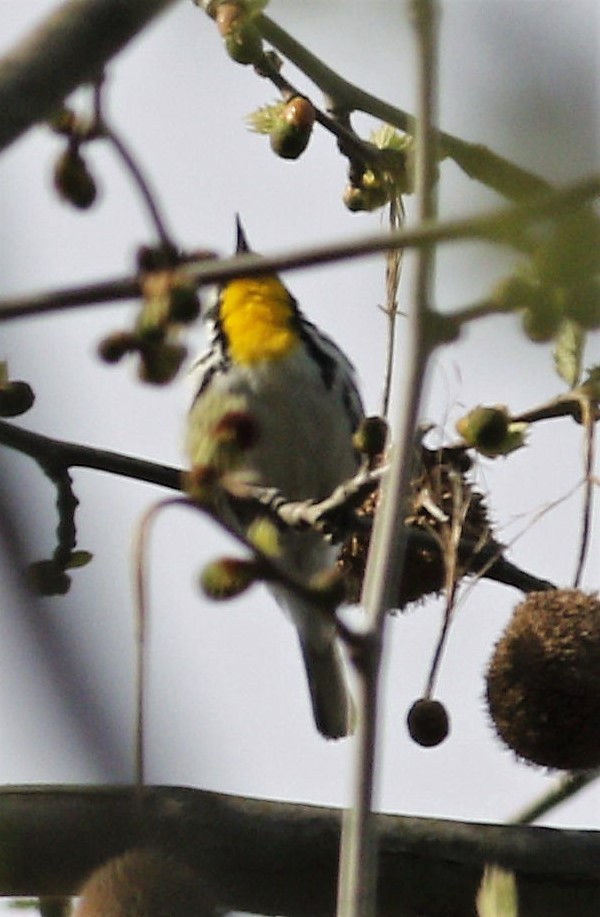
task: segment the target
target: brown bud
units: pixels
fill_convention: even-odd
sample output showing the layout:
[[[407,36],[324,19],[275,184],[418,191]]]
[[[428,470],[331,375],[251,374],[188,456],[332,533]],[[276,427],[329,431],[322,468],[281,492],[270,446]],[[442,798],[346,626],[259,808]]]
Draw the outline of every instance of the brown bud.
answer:
[[[79,209],[88,209],[95,202],[97,191],[95,182],[87,167],[86,163],[76,146],[70,144],[57,160],[54,170],[54,186],[61,197]]]
[[[270,135],[270,145],[274,152],[283,159],[297,159],[306,148],[310,138],[315,118],[314,108],[307,98],[300,96],[295,96],[286,103],[280,115],[276,120]]]
[[[112,364],[117,362],[128,352],[137,350],[139,346],[136,337],[132,333],[124,331],[119,331],[106,336],[98,345],[98,354],[103,361]]]

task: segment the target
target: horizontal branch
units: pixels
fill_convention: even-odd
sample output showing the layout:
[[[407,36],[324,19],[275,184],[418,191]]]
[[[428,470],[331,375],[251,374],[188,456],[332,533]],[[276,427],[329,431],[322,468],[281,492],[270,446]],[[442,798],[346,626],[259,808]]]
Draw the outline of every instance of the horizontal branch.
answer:
[[[83,83],[97,80],[108,61],[124,47],[146,24],[169,6],[175,0],[66,0],[33,31],[0,60],[0,150],[5,148],[36,123],[49,117],[74,90]]]
[[[51,438],[38,433],[23,429],[5,421],[0,421],[0,444],[23,453],[37,461],[43,466],[55,463],[66,468],[82,467],[114,474],[176,490],[181,490],[181,471],[173,467],[106,450]]]
[[[443,221],[424,222],[413,228],[403,228],[395,231],[370,234],[345,242],[326,243],[266,257],[254,254],[244,254],[222,259],[205,259],[183,265],[180,270],[199,286],[225,282],[238,277],[281,272],[363,257],[389,251],[469,239],[486,239],[509,245],[512,232],[540,218],[549,217],[575,207],[600,195],[600,175],[591,177],[555,192],[545,193],[526,203],[491,211],[481,216]],[[0,301],[0,321],[76,307],[132,298],[141,292],[139,277],[132,276],[33,296],[12,297]]]
[[[56,466],[67,469],[79,467],[117,475],[178,491],[182,489],[182,470],[120,453],[60,440],[18,427],[11,423],[0,420],[0,445],[17,450],[35,460],[44,468]],[[362,488],[375,486],[381,473],[379,470],[369,474],[360,473],[356,478],[337,488],[329,498],[321,502],[307,501],[299,503],[287,501],[278,490],[256,487],[248,489],[248,498],[230,494],[231,500],[246,504],[249,497],[287,527],[314,527],[318,530],[323,516],[342,506],[344,500],[352,500]],[[463,537],[459,548],[460,556],[466,563],[469,572],[527,592],[555,588],[552,584],[522,570],[502,556],[497,545],[475,545]],[[411,545],[437,554],[441,547],[435,537],[415,527],[410,527],[407,536]],[[369,520],[357,519],[357,526],[364,526]],[[217,518],[206,506],[204,511]],[[346,537],[349,532],[342,532],[340,537]]]
[[[293,917],[329,917],[333,908],[341,816],[335,809],[251,799],[177,787],[147,787],[139,796],[133,787],[8,787],[0,790],[3,855],[0,861],[0,895],[63,895],[75,893],[88,873],[107,859],[138,845],[158,845],[198,870],[212,886],[220,903],[229,908],[264,914],[284,914]],[[469,823],[381,814],[377,819],[381,863],[379,917],[450,917],[472,917],[474,898],[484,864],[492,861],[516,873],[519,891],[519,917],[565,917],[577,902],[577,917],[595,917],[600,911],[600,833]]]

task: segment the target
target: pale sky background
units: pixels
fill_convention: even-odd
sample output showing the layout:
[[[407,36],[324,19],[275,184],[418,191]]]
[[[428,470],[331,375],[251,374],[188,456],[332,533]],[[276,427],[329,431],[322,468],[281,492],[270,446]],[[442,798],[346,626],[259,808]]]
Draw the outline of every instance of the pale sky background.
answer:
[[[194,584],[204,562],[233,547],[214,526],[173,508],[159,520],[152,541],[150,687],[147,752],[148,781],[257,796],[343,806],[348,798],[352,742],[326,743],[313,728],[294,630],[262,588],[228,605],[209,604]],[[318,129],[306,153],[295,164],[274,158],[265,139],[248,132],[243,118],[276,97],[269,85],[225,56],[213,24],[191,3],[181,2],[140,37],[110,68],[107,95],[112,122],[129,143],[157,190],[170,227],[182,246],[232,251],[235,213],[240,211],[253,247],[264,252],[347,237],[380,227],[380,215],[352,215],[341,204],[346,168],[331,139]],[[157,489],[89,471],[75,471],[80,547],[95,552],[93,564],[74,574],[71,593],[42,603],[45,633],[61,653],[74,655],[86,678],[67,710],[19,608],[7,598],[0,622],[0,783],[104,783],[132,781],[133,663],[130,548],[133,531],[144,509],[165,495]],[[595,0],[451,0],[443,6],[440,126],[470,141],[478,142],[559,184],[584,176],[599,166],[599,13]],[[423,691],[443,605],[434,601],[395,618],[388,630],[378,805],[383,811],[501,822],[550,786],[554,776],[520,763],[495,740],[483,704],[485,664],[520,594],[486,582],[473,589],[457,614],[436,691],[451,712],[452,734],[438,749],[424,750],[410,742],[405,726],[406,711]],[[190,389],[184,376],[165,390],[141,386],[129,366],[106,367],[94,355],[101,337],[130,323],[136,307],[120,303],[4,325],[1,358],[8,357],[14,377],[27,378],[37,393],[36,405],[17,423],[42,432],[177,465],[182,463],[182,433]],[[56,201],[49,176],[62,143],[41,127],[14,144],[0,159],[0,295],[33,292],[114,277],[130,271],[136,246],[153,240],[143,210],[109,149],[97,144],[88,155],[103,191],[99,205],[83,215]],[[505,542],[527,529],[509,553],[517,564],[567,586],[575,567],[581,520],[581,492],[527,528],[538,510],[569,492],[581,478],[581,431],[564,420],[533,430],[529,447],[506,461],[482,462],[477,474]],[[409,111],[414,110],[414,55],[404,5],[396,2],[273,2],[269,14],[345,77]],[[518,412],[560,392],[548,346],[532,346],[520,334],[516,318],[480,321],[434,360],[423,416],[452,434],[455,419],[477,403],[504,403]],[[285,280],[310,317],[333,336],[357,365],[368,412],[379,411],[387,325],[377,307],[384,297],[384,260],[374,259],[288,275]],[[437,292],[440,308],[460,307],[486,294],[511,266],[507,254],[467,244],[445,248],[439,254]],[[54,492],[37,468],[25,457],[11,456],[7,463],[29,531],[29,559],[49,556],[54,546]],[[498,201],[448,163],[442,167],[441,210],[448,218],[474,213]],[[55,4],[47,0],[0,0],[0,48],[4,50]],[[600,789],[595,785],[544,820],[551,825],[597,828],[600,822]],[[114,754],[101,756],[70,715],[75,710],[90,723],[93,700],[113,727]],[[598,522],[584,585],[597,589]],[[598,334],[585,355],[588,366],[600,362]],[[355,123],[367,134],[377,123],[359,116]],[[306,84],[290,67],[289,74],[303,89]]]

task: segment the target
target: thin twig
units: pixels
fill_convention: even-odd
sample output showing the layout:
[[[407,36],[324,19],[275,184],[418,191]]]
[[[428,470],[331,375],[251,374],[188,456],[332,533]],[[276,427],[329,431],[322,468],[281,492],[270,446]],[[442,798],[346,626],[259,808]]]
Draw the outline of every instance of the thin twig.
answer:
[[[165,248],[175,250],[175,245],[167,229],[164,217],[160,212],[155,194],[151,191],[149,183],[128,147],[113,127],[108,127],[103,117],[103,135],[110,143],[121,159],[135,183],[147,209],[161,244]]]
[[[396,322],[398,315],[398,292],[402,259],[402,249],[396,249],[386,253],[386,301],[383,308],[388,320],[387,336],[386,365],[383,390],[382,407],[382,416],[387,418],[391,393],[395,355],[396,333]],[[389,205],[389,221],[391,231],[396,231],[402,224],[404,213],[401,199],[394,196]]]
[[[579,588],[587,556],[591,531],[591,524],[593,501],[594,485],[593,474],[595,458],[595,412],[588,398],[581,398],[581,416],[584,429],[584,493],[582,527],[577,564],[573,584],[575,588]]]
[[[285,57],[301,70],[342,110],[363,112],[390,124],[407,133],[413,133],[415,129],[415,118],[408,113],[372,95],[346,80],[324,63],[267,16],[261,15],[255,20],[263,36]],[[469,177],[476,179],[507,197],[514,200],[536,195],[551,188],[550,184],[540,177],[499,156],[480,144],[470,143],[448,133],[440,132],[439,137],[442,156],[450,156]]]
[[[400,229],[392,233],[375,233],[348,241],[311,246],[267,257],[250,253],[217,260],[202,259],[185,265],[182,269],[190,279],[201,285],[220,283],[242,276],[250,276],[299,269],[363,257],[394,249],[417,248],[433,244],[468,239],[485,239],[508,245],[512,230],[544,218],[568,211],[600,195],[600,176],[593,176],[559,191],[547,192],[528,202],[491,211],[481,216],[444,221],[426,220],[415,227]],[[140,294],[140,279],[134,275],[39,295],[0,299],[0,321],[97,303],[134,298]],[[447,317],[448,323],[455,323],[451,315]]]
[[[562,777],[547,791],[539,798],[528,805],[508,820],[507,825],[527,825],[531,824],[596,781],[600,776],[600,768],[586,771],[573,773]]]
[[[191,506],[190,501],[184,497],[173,497],[153,505],[144,513],[135,530],[133,548],[134,592],[134,631],[136,651],[135,656],[135,707],[134,752],[135,784],[138,789],[145,785],[145,742],[147,675],[147,654],[149,611],[147,580],[147,571],[149,567],[147,560],[149,550],[148,545],[152,526],[159,513],[171,506]]]
[[[401,579],[406,543],[403,498],[409,484],[411,455],[422,390],[424,374],[431,342],[427,340],[426,323],[430,302],[431,244],[425,244],[418,250],[415,268],[415,292],[406,323],[407,351],[406,355],[407,375],[400,400],[389,477],[384,481],[369,551],[363,593],[368,622],[364,650],[356,668],[358,676],[357,706],[358,716],[354,769],[352,807],[346,811],[343,823],[338,901],[338,917],[371,917],[375,912],[377,876],[376,838],[373,808],[377,746],[377,704],[381,656],[387,611],[392,607]],[[435,217],[433,188],[437,159],[437,144],[433,127],[436,92],[436,51],[437,9],[429,0],[417,0],[413,8],[417,15],[416,31],[419,48],[419,97],[415,152],[417,215],[421,222]]]

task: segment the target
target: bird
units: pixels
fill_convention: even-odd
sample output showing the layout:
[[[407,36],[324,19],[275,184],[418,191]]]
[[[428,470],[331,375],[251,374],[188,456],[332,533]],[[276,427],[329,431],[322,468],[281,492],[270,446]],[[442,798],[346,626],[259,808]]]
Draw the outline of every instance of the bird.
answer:
[[[186,448],[192,466],[202,464],[214,453],[216,430],[227,428],[227,420],[235,417],[236,431],[246,430],[244,448],[233,452],[232,469],[264,487],[276,488],[288,501],[321,500],[357,472],[360,460],[352,439],[365,414],[353,365],[337,345],[302,313],[299,304],[276,274],[233,278],[220,286],[214,304],[204,312],[209,344],[192,369],[194,396],[188,417]],[[340,739],[354,731],[354,714],[335,623],[315,604],[280,582],[269,586],[279,604],[286,610],[297,631],[316,728],[325,738]],[[276,563],[290,576],[307,585],[312,577],[335,563],[337,550],[314,530],[287,530],[281,533]],[[245,534],[260,510],[256,507],[248,517],[225,501],[220,510],[229,525]],[[242,224],[237,217],[236,253],[250,252]]]

